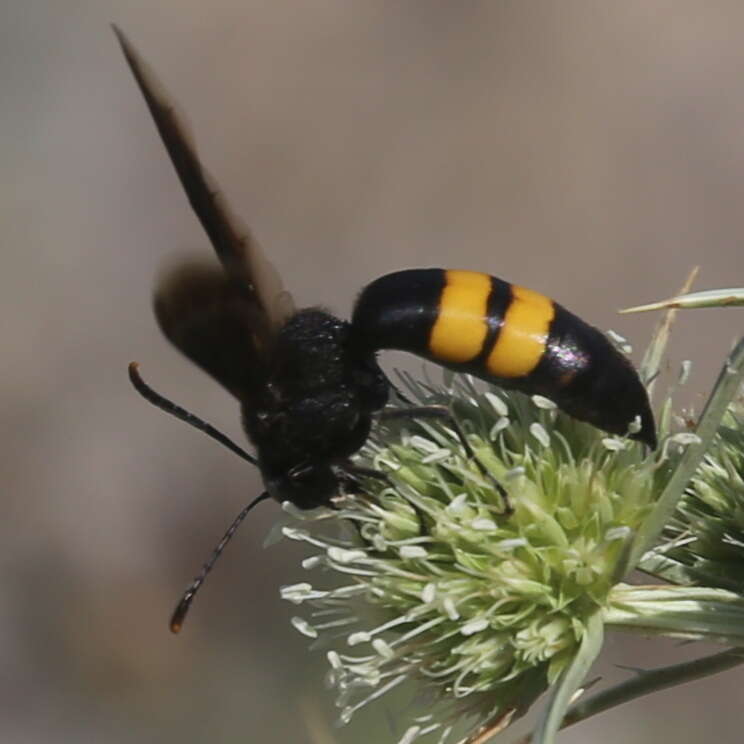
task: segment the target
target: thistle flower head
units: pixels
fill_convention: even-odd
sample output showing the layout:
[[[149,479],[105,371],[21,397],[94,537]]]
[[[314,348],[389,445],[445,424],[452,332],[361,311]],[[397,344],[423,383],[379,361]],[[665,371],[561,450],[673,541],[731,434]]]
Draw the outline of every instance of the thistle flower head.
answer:
[[[445,422],[411,418],[380,426],[360,456],[363,464],[387,474],[387,480],[370,478],[339,500],[338,510],[311,514],[306,527],[284,526],[284,536],[305,541],[320,551],[305,561],[305,568],[325,569],[327,589],[307,582],[283,588],[283,597],[302,606],[303,616],[292,621],[300,633],[329,642],[330,682],[337,691],[341,722],[349,721],[357,709],[409,680],[418,680],[441,711],[413,721],[402,741],[407,743],[429,734],[445,742],[455,722],[469,717],[468,729],[523,711],[571,662],[584,638],[590,618],[603,608],[622,571],[630,540],[648,515],[655,497],[652,459],[639,444],[607,435],[560,413],[548,400],[489,388],[480,391],[469,377],[450,378],[446,389],[403,378],[418,404],[449,406],[480,462],[505,489],[514,512],[507,511],[501,491],[464,452],[455,431]]]
[[[657,556],[659,573],[675,583],[720,587],[744,595],[744,389],[729,406],[706,454],[690,483],[664,533],[665,543],[658,549],[661,557]]]

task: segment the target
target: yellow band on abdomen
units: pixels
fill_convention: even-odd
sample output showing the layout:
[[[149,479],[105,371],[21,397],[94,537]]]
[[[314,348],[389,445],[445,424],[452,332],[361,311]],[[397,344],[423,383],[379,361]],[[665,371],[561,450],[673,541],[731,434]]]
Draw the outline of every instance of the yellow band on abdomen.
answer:
[[[534,370],[544,353],[551,323],[555,313],[553,302],[542,294],[512,284],[512,301],[507,310],[496,342],[486,361],[487,370],[496,377],[513,378],[526,376]]]
[[[463,363],[471,360],[481,352],[488,330],[486,313],[488,300],[491,290],[491,278],[487,275],[475,272],[450,270],[445,272],[446,283],[440,298],[437,318],[432,329],[429,341],[429,350],[437,360],[454,363]]]

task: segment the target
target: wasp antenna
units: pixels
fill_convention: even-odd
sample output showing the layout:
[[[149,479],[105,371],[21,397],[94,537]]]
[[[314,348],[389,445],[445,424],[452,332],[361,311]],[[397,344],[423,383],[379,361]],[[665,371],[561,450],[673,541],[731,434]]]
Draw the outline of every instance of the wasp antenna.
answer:
[[[174,633],[178,633],[181,629],[186,616],[196,594],[222,552],[237,530],[241,523],[255,505],[269,498],[268,492],[263,492],[240,512],[228,529],[214,550],[210,558],[204,565],[201,572],[187,588],[172,615],[169,624],[170,630]]]
[[[136,391],[146,400],[158,408],[201,431],[214,439],[240,457],[255,466],[259,465],[257,459],[244,450],[216,428],[158,393],[145,383],[139,373],[139,363],[131,362],[128,367],[129,378]]]

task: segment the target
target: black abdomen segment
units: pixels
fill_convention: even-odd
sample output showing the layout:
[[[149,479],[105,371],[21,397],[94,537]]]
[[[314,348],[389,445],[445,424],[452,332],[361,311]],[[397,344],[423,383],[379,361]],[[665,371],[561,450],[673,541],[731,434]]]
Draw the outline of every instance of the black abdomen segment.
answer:
[[[436,269],[414,269],[386,275],[369,284],[358,297],[352,319],[352,342],[360,353],[391,348],[410,352],[457,371],[466,372],[504,387],[547,396],[568,414],[612,433],[626,434],[637,416],[642,428],[630,436],[656,448],[655,425],[646,392],[632,365],[601,332],[540,293],[476,272]]]

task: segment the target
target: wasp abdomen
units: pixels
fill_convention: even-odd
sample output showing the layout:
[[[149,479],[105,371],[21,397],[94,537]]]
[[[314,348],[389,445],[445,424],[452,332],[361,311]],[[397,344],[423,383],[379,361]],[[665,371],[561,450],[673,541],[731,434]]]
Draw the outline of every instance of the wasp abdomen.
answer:
[[[626,434],[637,416],[642,427],[631,435],[655,448],[655,429],[646,391],[631,364],[601,332],[544,295],[485,274],[468,271],[433,269],[414,269],[386,275],[369,284],[358,297],[352,320],[351,341],[360,350],[396,349],[411,352],[449,368],[471,374],[506,387],[550,397],[564,412],[613,433]]]

